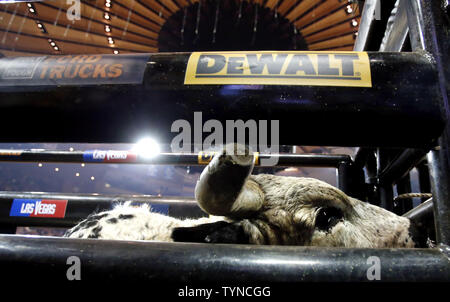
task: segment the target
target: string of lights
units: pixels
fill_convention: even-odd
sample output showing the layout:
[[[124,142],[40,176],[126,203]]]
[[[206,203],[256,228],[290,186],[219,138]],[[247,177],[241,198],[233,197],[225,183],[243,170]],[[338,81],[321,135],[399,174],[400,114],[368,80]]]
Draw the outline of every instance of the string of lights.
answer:
[[[36,19],[36,25],[43,35],[44,34],[48,35],[48,32],[44,24],[38,19]],[[31,3],[27,3],[28,11],[33,15],[38,16],[37,10],[36,10],[35,6]],[[58,52],[60,49],[57,45],[55,41],[53,39],[49,38],[48,41],[51,48],[53,48],[54,51]]]
[[[110,11],[112,8],[112,1],[110,0],[105,0],[104,6],[106,11],[104,13],[103,17],[106,23],[107,22],[111,22],[112,17],[111,16]],[[112,36],[112,29],[110,25],[109,24],[105,24],[104,30],[105,30],[108,45],[111,47],[115,48],[115,42]],[[115,49],[113,49],[113,54],[119,54],[119,50]]]

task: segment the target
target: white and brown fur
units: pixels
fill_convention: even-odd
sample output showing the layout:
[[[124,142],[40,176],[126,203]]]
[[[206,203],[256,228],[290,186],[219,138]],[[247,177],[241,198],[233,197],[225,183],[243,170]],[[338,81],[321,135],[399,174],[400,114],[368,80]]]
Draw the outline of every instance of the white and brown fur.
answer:
[[[200,176],[196,189],[196,198],[201,208],[213,216],[192,220],[182,220],[155,213],[146,205],[134,207],[127,203],[117,206],[112,210],[91,215],[66,233],[65,237],[135,240],[176,241],[216,243],[243,243],[254,244],[352,247],[388,248],[424,246],[424,243],[416,239],[413,225],[410,220],[381,208],[348,196],[338,189],[317,179],[268,175],[250,175],[253,168],[253,156],[246,151],[241,155],[237,152],[240,146],[228,147],[220,154],[216,155]]]

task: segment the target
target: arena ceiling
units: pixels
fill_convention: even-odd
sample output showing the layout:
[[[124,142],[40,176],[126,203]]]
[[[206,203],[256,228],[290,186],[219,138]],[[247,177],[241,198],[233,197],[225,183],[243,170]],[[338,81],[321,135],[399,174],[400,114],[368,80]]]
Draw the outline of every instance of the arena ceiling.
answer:
[[[337,50],[352,50],[360,19],[360,9],[355,0],[255,0],[251,1],[239,0],[77,0],[68,1],[58,0],[51,1],[27,2],[0,4],[0,52],[7,56],[14,55],[58,54],[117,53],[211,50]]]

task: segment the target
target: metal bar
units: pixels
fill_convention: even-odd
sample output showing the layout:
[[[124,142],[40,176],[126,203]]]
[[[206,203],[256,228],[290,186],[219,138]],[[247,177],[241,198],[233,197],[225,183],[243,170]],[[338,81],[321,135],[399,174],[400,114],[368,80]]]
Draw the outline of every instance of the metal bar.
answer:
[[[365,51],[367,43],[370,32],[374,18],[373,19],[377,5],[379,5],[378,0],[365,0],[364,5],[361,16],[361,20],[359,28],[358,33],[354,46],[354,51]]]
[[[397,0],[394,10],[392,12],[391,18],[389,18],[384,38],[380,47],[380,51],[386,51],[400,52],[402,49],[405,40],[408,34],[408,25],[407,10],[406,6],[409,4],[405,3],[410,0]]]
[[[80,260],[81,279],[85,281],[94,280],[145,280],[149,282],[182,282],[189,285],[198,282],[220,283],[225,282],[241,283],[252,282],[341,282],[345,281],[368,282],[368,270],[373,264],[368,257],[377,257],[380,261],[380,278],[382,282],[420,282],[449,281],[450,271],[450,261],[440,249],[358,249],[281,246],[258,246],[223,244],[202,244],[131,241],[121,241],[43,237],[38,238],[20,236],[0,235],[0,263],[3,273],[11,279],[20,276],[21,280],[39,278],[39,280],[66,280],[68,257],[75,256]]]
[[[431,240],[431,242],[436,242],[436,238],[435,223],[433,213],[433,201],[431,198],[404,214],[403,213],[403,217],[409,218],[412,224],[420,234],[420,239],[418,238],[419,243],[421,241],[423,242],[420,244],[428,244],[427,240]]]
[[[450,244],[450,186],[449,182],[450,176],[449,174],[450,170],[443,167],[448,159],[444,157],[444,153],[433,149],[428,155],[428,160],[430,171],[431,185],[431,189],[434,199],[433,206],[434,204],[434,218],[436,230],[436,239],[438,243]]]
[[[406,149],[395,159],[389,163],[380,171],[378,176],[379,180],[379,183],[383,185],[386,184],[392,185],[397,181],[404,177],[421,161],[426,157],[428,150],[422,149]]]
[[[361,200],[367,200],[367,195],[364,176],[364,172],[362,167],[357,167],[350,161],[345,162],[341,162],[336,171],[337,175],[337,187],[348,195]]]
[[[132,151],[120,150],[100,150],[78,151],[27,150],[8,150],[0,150],[0,161],[12,162],[51,162],[74,163],[85,163],[108,164],[106,163],[129,164],[192,165],[207,165],[215,153],[211,152],[185,153],[161,153],[153,157],[148,158]],[[273,157],[278,158],[277,166],[298,166],[321,167],[337,167],[343,162],[349,163],[352,161],[350,156],[346,155],[332,154],[261,154],[257,153],[257,159],[256,166],[260,165],[261,160]]]
[[[393,190],[392,186],[385,185],[387,186],[382,186],[378,187],[380,202],[380,207],[381,207],[389,211],[393,211],[394,206],[393,205]]]
[[[366,192],[365,194],[369,203],[377,205],[380,205],[380,201],[378,188],[377,184],[378,180],[377,175],[377,168],[376,149],[370,148],[359,148],[355,156],[354,163],[355,167],[361,169],[365,169],[366,179],[362,183],[366,186],[365,190]]]
[[[441,113],[445,120],[449,121],[450,115],[450,106],[448,98],[448,90],[450,78],[450,42],[448,38],[448,33],[450,29],[450,21],[447,14],[444,2],[438,1],[413,0],[408,7],[408,14],[411,40],[411,44],[414,50],[418,52],[426,51],[431,55],[435,63],[438,74],[438,80],[440,93]],[[450,161],[450,125],[448,122],[441,136],[438,140],[438,146],[428,154],[428,159],[431,181],[431,189],[433,196],[434,213],[436,230],[436,237],[437,243],[449,245],[450,241]]]
[[[416,147],[427,144],[441,133],[444,125],[439,109],[436,71],[427,56],[415,53],[374,53],[369,53],[372,87],[353,87],[278,85],[256,85],[184,85],[184,79],[189,53],[167,53],[151,54],[145,70],[142,84],[75,85],[21,86],[0,87],[0,99],[5,100],[0,103],[0,142],[54,142],[133,143],[140,137],[153,134],[162,143],[171,143],[177,132],[171,132],[172,123],[181,119],[192,125],[203,125],[204,121],[215,119],[226,125],[226,121],[236,119],[260,121],[280,120],[279,145],[314,145]],[[309,129],[298,135],[292,135],[292,129]],[[211,133],[201,133],[204,140]],[[16,127],[18,121],[24,121],[21,127]],[[353,131],[356,124],[360,131]],[[427,131],[423,131],[423,125],[427,125]],[[116,55],[117,61],[122,55]],[[201,116],[192,113],[201,112]]]
[[[431,191],[430,178],[429,171],[427,163],[427,161],[423,161],[416,168],[418,173],[419,185],[421,194],[422,193],[430,193]],[[422,197],[421,202],[425,202],[428,198],[423,198]]]
[[[190,217],[195,218],[207,216],[207,214],[200,209],[196,201],[191,198],[167,197],[161,197],[145,195],[110,195],[88,194],[52,193],[22,192],[0,192],[0,225],[5,226],[37,226],[60,227],[71,227],[92,213],[111,209],[115,204],[130,201],[134,204],[138,205],[144,203],[148,204],[161,213],[166,214],[173,217],[182,218]],[[67,200],[66,212],[63,218],[19,217],[10,215],[13,201],[14,199],[55,200]]]
[[[354,158],[354,164],[356,167],[363,168],[365,167],[368,161],[369,155],[375,151],[371,148],[359,147],[356,152]]]
[[[409,33],[411,44],[413,51],[422,50],[426,49],[424,32],[425,30],[425,24],[422,9],[421,0],[408,0],[407,11],[408,25],[410,29],[410,33]]]
[[[389,163],[391,154],[386,150],[381,149],[377,147],[376,162],[377,180],[376,187],[379,199],[380,199],[379,204],[381,207],[390,211],[393,211],[393,189],[392,184],[388,183],[384,183],[380,182],[380,176],[385,168]]]
[[[346,163],[340,163],[336,171],[337,175],[337,187],[344,192],[349,195],[353,195],[350,192],[350,186],[349,182],[351,175],[350,168],[348,164]]]
[[[408,198],[406,199],[402,199],[395,202],[394,203],[394,213],[400,215],[412,209],[413,207],[413,203],[412,198]],[[398,195],[407,193],[411,193],[411,182],[410,175],[408,174],[403,177],[397,182],[397,191]]]
[[[379,199],[374,197],[374,193],[375,184],[377,183],[376,166],[375,151],[373,148],[359,147],[356,152],[353,163],[353,170],[355,171],[355,175],[353,177],[357,183],[357,194],[353,196],[361,200],[376,204]],[[367,176],[367,179],[364,177]]]
[[[431,198],[414,208],[403,214],[402,216],[407,218],[416,222],[421,222],[428,219],[433,218],[433,202],[432,198]]]

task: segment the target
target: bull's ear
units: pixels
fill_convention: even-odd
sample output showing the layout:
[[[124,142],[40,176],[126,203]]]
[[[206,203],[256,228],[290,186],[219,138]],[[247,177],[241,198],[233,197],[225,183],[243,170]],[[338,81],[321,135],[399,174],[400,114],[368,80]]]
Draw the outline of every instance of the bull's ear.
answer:
[[[218,221],[220,222],[209,223],[191,227],[184,227],[174,228],[171,238],[176,242],[187,242],[210,243],[224,243],[245,244],[249,243],[249,238],[242,226],[238,223],[230,223],[223,221]]]

